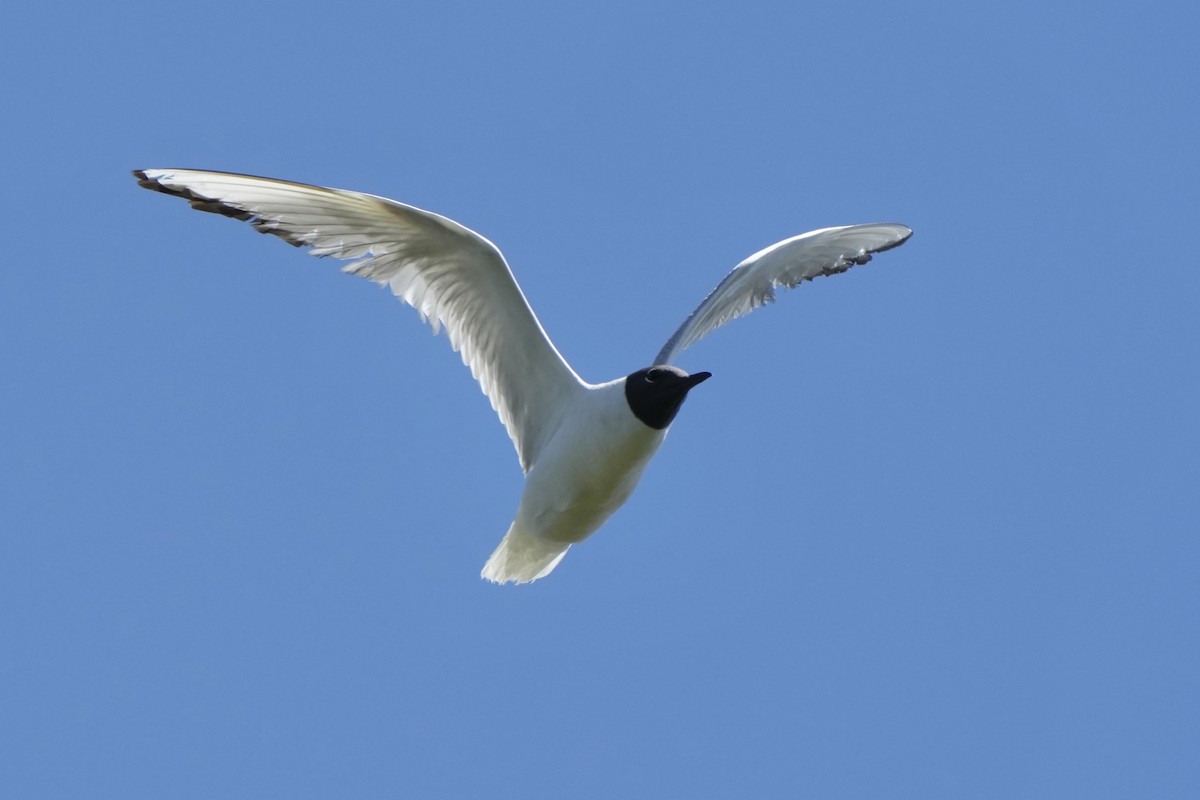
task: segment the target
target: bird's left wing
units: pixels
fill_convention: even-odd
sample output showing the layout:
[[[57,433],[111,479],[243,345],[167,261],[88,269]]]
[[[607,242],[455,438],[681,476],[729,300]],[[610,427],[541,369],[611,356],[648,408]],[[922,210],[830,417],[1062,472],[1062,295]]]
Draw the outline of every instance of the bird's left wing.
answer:
[[[194,208],[249,222],[261,232],[273,234],[294,245],[311,247],[310,254],[353,261],[342,270],[388,286],[399,299],[415,308],[436,332],[444,325],[453,348],[459,351],[500,417],[516,447],[523,469],[528,471],[559,419],[559,412],[568,397],[585,386],[549,340],[522,293],[499,250],[487,239],[448,218],[374,195],[231,173],[175,169],[148,169],[133,172],[142,187],[188,199]]]
[[[734,268],[684,322],[665,344],[653,364],[669,364],[678,353],[716,328],[761,306],[774,301],[776,287],[791,288],[818,276],[836,274],[869,261],[872,255],[902,245],[913,233],[904,225],[887,223],[854,225],[816,230],[777,243],[749,257]]]

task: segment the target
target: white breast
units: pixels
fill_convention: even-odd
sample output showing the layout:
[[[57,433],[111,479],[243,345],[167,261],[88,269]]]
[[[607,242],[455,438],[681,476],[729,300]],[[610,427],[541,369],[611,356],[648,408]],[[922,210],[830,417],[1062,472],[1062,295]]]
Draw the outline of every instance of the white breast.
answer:
[[[652,429],[634,417],[625,399],[623,379],[591,388],[574,403],[529,474],[515,521],[522,529],[550,541],[576,543],[594,532],[626,501],[636,486],[648,462],[663,441],[666,432]]]

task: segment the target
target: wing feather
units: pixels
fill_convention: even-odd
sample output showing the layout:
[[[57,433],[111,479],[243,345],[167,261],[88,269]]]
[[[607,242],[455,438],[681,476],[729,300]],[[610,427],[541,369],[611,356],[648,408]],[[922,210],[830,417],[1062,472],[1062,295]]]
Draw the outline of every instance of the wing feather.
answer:
[[[311,255],[351,261],[342,270],[389,287],[396,297],[413,307],[437,334],[442,327],[489,399],[512,438],[524,470],[528,471],[554,428],[567,399],[586,386],[548,339],[498,248],[485,238],[448,218],[378,196],[239,174],[179,169],[147,169],[133,172],[142,187],[187,199],[194,208],[249,222],[260,232],[272,234],[293,245],[310,248]]]
[[[774,302],[777,287],[791,288],[822,275],[833,275],[870,261],[872,255],[902,245],[913,233],[904,225],[887,223],[846,226],[816,230],[777,243],[749,257],[735,267],[701,303],[668,340],[654,360],[654,364],[670,364],[677,354],[713,330],[763,305]]]

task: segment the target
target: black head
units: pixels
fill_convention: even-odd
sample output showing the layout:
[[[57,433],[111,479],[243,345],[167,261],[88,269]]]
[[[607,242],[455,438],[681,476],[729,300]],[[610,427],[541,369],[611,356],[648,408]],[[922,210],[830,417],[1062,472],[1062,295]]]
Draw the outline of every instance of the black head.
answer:
[[[675,417],[689,390],[710,377],[712,373],[700,372],[691,375],[676,367],[665,365],[655,365],[630,374],[625,378],[625,396],[630,409],[637,418],[651,428],[658,430],[666,429]]]

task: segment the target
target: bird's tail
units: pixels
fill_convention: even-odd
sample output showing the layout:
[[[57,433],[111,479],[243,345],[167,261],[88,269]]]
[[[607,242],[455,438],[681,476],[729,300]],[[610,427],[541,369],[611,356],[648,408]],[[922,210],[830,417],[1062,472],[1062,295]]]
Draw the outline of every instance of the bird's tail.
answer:
[[[520,529],[514,521],[500,544],[486,563],[481,573],[484,579],[497,583],[528,583],[548,575],[559,564],[571,544],[548,541]]]

